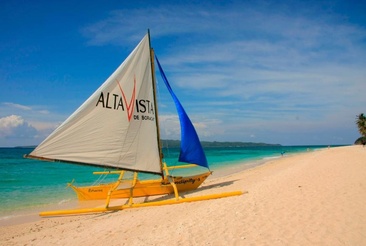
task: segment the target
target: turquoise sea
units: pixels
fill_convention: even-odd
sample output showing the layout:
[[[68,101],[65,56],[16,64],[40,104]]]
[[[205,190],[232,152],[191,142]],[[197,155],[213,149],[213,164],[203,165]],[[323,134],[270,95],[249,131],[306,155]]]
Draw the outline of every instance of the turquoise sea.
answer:
[[[77,200],[76,196],[72,190],[65,185],[75,179],[76,185],[92,185],[101,175],[93,175],[92,171],[103,171],[105,169],[88,166],[77,165],[57,162],[47,162],[27,159],[23,158],[23,154],[28,154],[33,150],[30,148],[0,148],[0,195],[1,199],[0,208],[0,220],[23,213],[27,211],[40,209],[46,206],[71,202]],[[328,147],[326,146],[267,146],[263,147],[236,147],[214,148],[206,148],[205,152],[212,171],[237,165],[243,166],[243,170],[247,166],[257,165],[270,158],[277,158],[281,157],[281,152],[285,152],[285,155],[292,155],[298,153],[315,150]],[[178,149],[164,150],[165,162],[170,163],[177,164]],[[116,176],[111,175],[103,181],[114,180]],[[149,178],[147,174],[139,178]]]

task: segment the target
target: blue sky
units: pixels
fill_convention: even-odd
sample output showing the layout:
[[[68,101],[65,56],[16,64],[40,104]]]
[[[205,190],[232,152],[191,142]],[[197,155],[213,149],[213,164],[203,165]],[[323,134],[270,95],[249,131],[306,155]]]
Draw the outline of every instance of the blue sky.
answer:
[[[195,125],[201,140],[279,143],[284,145],[335,144],[352,144],[359,135],[355,122],[355,115],[366,112],[366,3],[361,1],[167,1],[93,1],[0,1],[0,146],[37,145],[87,99],[121,63],[150,28],[152,45],[173,88]],[[162,139],[179,139],[177,119],[169,109],[166,94],[159,89],[161,107]]]

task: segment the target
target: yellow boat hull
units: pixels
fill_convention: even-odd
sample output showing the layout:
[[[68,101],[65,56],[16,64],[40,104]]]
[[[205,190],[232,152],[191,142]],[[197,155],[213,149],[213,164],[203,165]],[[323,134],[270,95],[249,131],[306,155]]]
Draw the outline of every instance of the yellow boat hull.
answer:
[[[174,189],[167,177],[163,179],[149,180],[138,180],[132,190],[132,197],[141,197],[162,195],[174,193]],[[82,201],[87,200],[99,200],[106,199],[108,195],[109,191],[113,189],[116,183],[111,183],[107,184],[102,184],[94,186],[78,187],[70,184],[71,188],[76,192],[78,199]],[[202,174],[192,176],[182,177],[172,177],[177,188],[179,192],[194,190],[198,188],[206,179],[212,172],[207,172]],[[118,188],[113,191],[111,195],[111,199],[129,198],[131,195],[131,182],[125,181],[120,184]]]

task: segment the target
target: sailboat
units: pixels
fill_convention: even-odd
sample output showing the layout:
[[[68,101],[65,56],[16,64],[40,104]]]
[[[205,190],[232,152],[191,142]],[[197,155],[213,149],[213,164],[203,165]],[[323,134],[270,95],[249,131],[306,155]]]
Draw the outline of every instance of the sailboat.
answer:
[[[241,191],[230,192],[189,198],[179,196],[179,192],[197,189],[211,173],[205,154],[193,125],[177,97],[174,93],[150,44],[150,33],[149,31],[125,60],[107,80],[68,118],[51,134],[29,154],[24,157],[48,161],[56,161],[112,168],[116,171],[97,172],[94,174],[118,174],[119,178],[115,182],[84,187],[77,187],[72,184],[68,184],[76,193],[79,200],[89,200],[106,199],[105,206],[96,208],[42,212],[40,216],[49,216],[110,211],[143,206],[152,206],[211,199],[243,194]],[[154,56],[158,65],[161,76],[175,104],[181,125],[181,141],[179,161],[187,164],[170,167],[164,162],[160,137],[154,66]],[[198,166],[204,167],[208,171],[192,176],[171,176],[169,170],[179,168],[191,167]],[[168,194],[174,194],[176,199],[138,203],[133,203],[133,198],[154,196]],[[138,178],[139,173],[157,174],[159,178],[150,180],[142,180]],[[127,197],[128,203],[118,206],[110,206],[111,199],[119,199]],[[124,178],[125,173],[129,171],[133,172],[133,178]]]

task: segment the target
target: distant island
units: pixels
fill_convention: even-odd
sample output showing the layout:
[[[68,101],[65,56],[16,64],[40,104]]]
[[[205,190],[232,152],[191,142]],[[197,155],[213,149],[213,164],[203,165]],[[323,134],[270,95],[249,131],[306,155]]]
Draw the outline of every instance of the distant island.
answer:
[[[201,142],[203,148],[220,147],[250,147],[269,146],[282,146],[279,144],[270,144],[264,143],[244,142],[232,142],[226,141],[228,142],[208,141],[201,141]],[[166,147],[172,147],[170,148],[180,147],[180,140],[162,140],[163,146]]]
[[[38,146],[36,145],[32,145],[30,146],[16,146],[12,148],[35,148]]]
[[[224,147],[250,147],[271,146],[283,146],[279,144],[256,143],[252,142],[233,142],[225,141],[227,142],[209,141],[201,141],[201,142],[203,148]],[[180,140],[162,140],[163,147],[178,148],[180,147]],[[13,148],[35,148],[38,146],[17,146]]]

